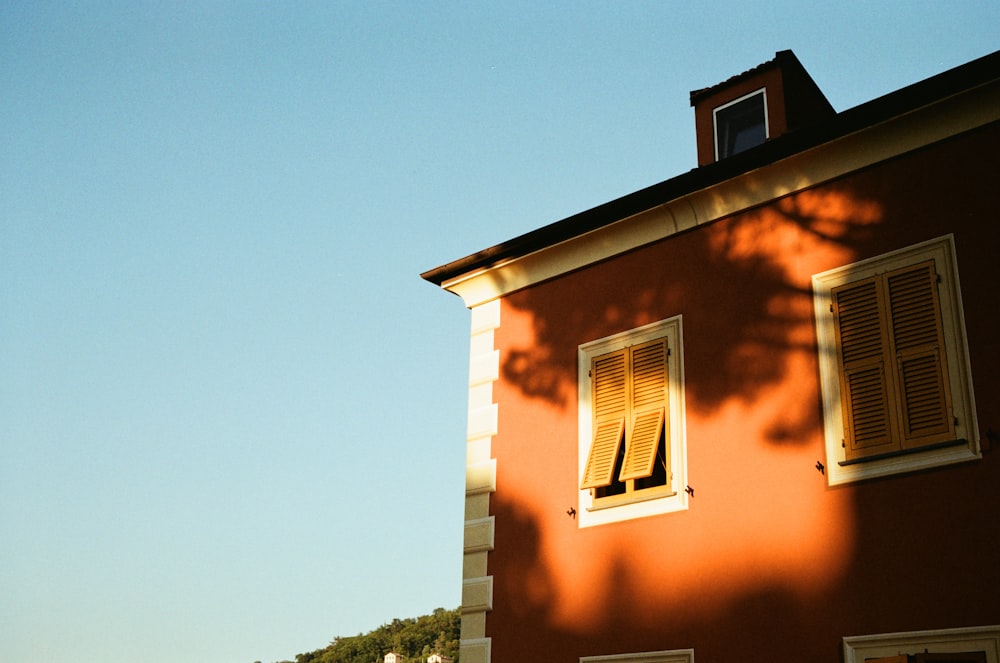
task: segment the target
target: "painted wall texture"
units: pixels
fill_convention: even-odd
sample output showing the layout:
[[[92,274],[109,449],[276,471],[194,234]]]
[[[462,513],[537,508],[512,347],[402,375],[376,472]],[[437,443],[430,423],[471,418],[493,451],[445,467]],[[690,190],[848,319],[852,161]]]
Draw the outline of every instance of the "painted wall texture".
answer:
[[[1000,167],[1000,126],[995,124],[509,295],[503,299],[495,342],[500,354],[500,378],[493,388],[500,415],[492,449],[498,473],[489,511],[496,517],[495,548],[488,558],[495,594],[486,625],[494,663],[522,661],[574,662],[585,656],[693,647],[698,661],[840,661],[842,636],[1000,623],[1000,461],[985,434],[981,461],[831,488],[814,465],[825,458],[811,276],[816,273],[950,233],[954,234],[980,432],[1000,431],[1000,310],[999,216],[994,191]],[[566,512],[576,504],[578,487],[577,350],[579,344],[682,314],[687,430],[688,483],[695,490],[687,511],[586,528]]]

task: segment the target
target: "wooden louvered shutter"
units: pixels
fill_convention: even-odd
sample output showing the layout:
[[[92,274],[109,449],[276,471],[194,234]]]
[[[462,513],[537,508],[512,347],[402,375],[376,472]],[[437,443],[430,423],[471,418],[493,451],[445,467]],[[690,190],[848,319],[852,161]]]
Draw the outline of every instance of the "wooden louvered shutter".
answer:
[[[895,399],[892,386],[891,361],[885,309],[883,305],[882,283],[879,277],[873,277],[832,289],[840,371],[846,458],[850,460],[879,454],[898,449],[895,433],[895,419],[892,415]]]
[[[624,433],[628,399],[627,390],[627,350],[622,350],[596,357],[592,360],[591,369],[593,419],[593,438],[580,489],[604,487],[612,483],[615,462]]]
[[[948,388],[946,362],[934,260],[885,274],[892,328],[891,335],[895,357],[894,367],[899,398],[902,448],[915,448],[955,439],[954,421],[951,415],[950,392]]]
[[[667,344],[665,338],[633,347],[630,354],[632,415],[630,428],[626,432],[626,449],[620,477],[622,481],[648,477],[653,474],[660,438],[665,434],[667,395]]]

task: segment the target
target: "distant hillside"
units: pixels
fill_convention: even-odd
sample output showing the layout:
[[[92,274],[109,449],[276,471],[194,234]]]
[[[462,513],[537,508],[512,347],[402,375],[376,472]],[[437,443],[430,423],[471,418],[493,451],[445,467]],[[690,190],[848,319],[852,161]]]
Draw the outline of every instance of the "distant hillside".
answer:
[[[427,657],[435,653],[451,657],[459,663],[460,614],[458,609],[448,610],[437,608],[432,614],[414,618],[394,619],[391,624],[385,624],[368,633],[347,637],[336,637],[327,647],[312,652],[297,654],[294,661],[283,661],[279,663],[381,663],[385,654],[394,652],[405,656],[406,663],[424,663]]]

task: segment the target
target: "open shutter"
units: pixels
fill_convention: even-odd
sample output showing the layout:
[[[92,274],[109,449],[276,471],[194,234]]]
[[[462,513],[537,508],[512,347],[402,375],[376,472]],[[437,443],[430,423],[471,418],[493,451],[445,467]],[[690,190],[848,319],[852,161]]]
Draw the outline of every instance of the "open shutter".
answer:
[[[591,369],[591,377],[593,393],[592,407],[594,415],[593,438],[580,489],[604,487],[611,484],[619,447],[623,439],[627,406],[627,350],[622,350],[593,358]]]
[[[845,426],[845,450],[848,461],[899,449],[894,439],[894,418],[890,412],[895,400],[888,368],[891,364],[881,283],[877,276],[832,289],[839,358],[842,402]]]
[[[934,264],[932,260],[886,274],[886,280],[892,324],[892,337],[895,354],[895,367],[901,411],[901,435],[903,448],[914,448],[955,439],[949,391],[946,378],[947,370]]]
[[[620,477],[622,481],[648,477],[653,474],[660,439],[665,433],[667,394],[667,344],[665,338],[632,347],[630,359],[631,368],[633,409],[631,427],[627,432],[626,449]]]

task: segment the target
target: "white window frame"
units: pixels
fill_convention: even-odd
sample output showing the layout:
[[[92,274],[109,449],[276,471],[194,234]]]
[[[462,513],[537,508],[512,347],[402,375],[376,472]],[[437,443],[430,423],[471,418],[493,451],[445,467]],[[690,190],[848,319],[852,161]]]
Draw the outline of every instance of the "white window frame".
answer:
[[[714,151],[716,161],[720,161],[718,113],[732,106],[757,95],[761,95],[763,100],[764,125],[765,135],[765,142],[770,136],[767,96],[766,88],[762,87],[733,100],[725,103],[713,109],[712,113],[713,129]]]
[[[985,651],[987,663],[1000,663],[1000,626],[989,626],[957,628],[843,637],[844,663],[864,663],[865,659],[895,656],[903,654],[932,653],[944,653]]]
[[[660,651],[602,656],[589,656],[579,658],[580,663],[694,663],[694,649],[678,649]]]
[[[578,351],[578,404],[579,422],[578,485],[582,481],[589,452],[593,440],[592,391],[589,376],[592,358],[630,346],[666,337],[669,351],[668,370],[668,395],[667,414],[669,425],[669,437],[666,441],[670,458],[672,477],[669,482],[670,494],[644,500],[595,508],[591,489],[580,489],[578,500],[578,523],[581,528],[684,510],[688,509],[686,446],[682,329],[682,319],[679,315],[631,330],[579,345]]]
[[[829,486],[974,460],[981,457],[977,422],[953,235],[945,236],[817,274],[812,277],[824,419],[824,435],[827,461],[826,474]],[[832,301],[831,290],[835,287],[924,261],[933,258],[939,278],[939,297],[953,413],[957,419],[956,438],[966,440],[966,444],[919,450],[886,458],[875,458],[845,465],[846,453],[842,443],[845,438],[842,408],[835,326],[831,310]]]

